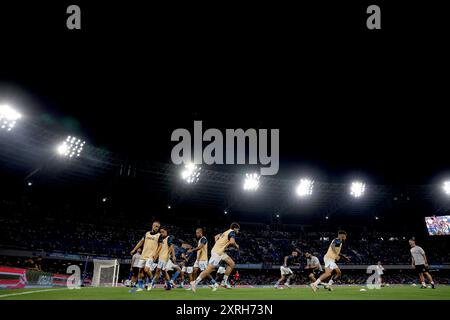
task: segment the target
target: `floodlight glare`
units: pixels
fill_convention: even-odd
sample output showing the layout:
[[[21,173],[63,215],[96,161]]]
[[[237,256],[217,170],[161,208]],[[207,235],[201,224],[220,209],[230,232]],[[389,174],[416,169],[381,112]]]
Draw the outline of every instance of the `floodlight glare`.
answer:
[[[201,168],[201,167],[196,165],[192,163],[186,163],[181,173],[181,176],[184,181],[190,184],[195,183],[199,180],[199,179]]]
[[[301,179],[297,187],[296,191],[298,196],[303,197],[311,195],[313,191],[313,187],[314,181],[307,179]]]
[[[85,141],[83,141],[75,137],[69,136],[68,136],[65,141],[58,145],[57,150],[56,148],[57,153],[61,156],[72,158],[73,157],[79,157],[82,151],[85,144]]]
[[[256,191],[259,187],[259,181],[260,177],[257,173],[253,173],[251,174],[246,174],[246,177],[244,181],[244,185],[243,186],[244,190],[252,191]]]
[[[8,105],[4,104],[0,106],[0,129],[6,130],[7,131],[11,131],[14,127],[18,119],[19,119],[23,116],[22,115]]]
[[[445,181],[443,184],[443,189],[445,194],[450,196],[450,181]]]
[[[357,198],[361,197],[364,193],[365,189],[365,184],[361,182],[356,181],[351,184],[350,193],[353,197]]]

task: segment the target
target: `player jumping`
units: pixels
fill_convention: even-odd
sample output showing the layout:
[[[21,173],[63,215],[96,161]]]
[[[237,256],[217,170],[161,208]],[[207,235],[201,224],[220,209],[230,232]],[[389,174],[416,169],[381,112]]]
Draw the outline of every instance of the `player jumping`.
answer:
[[[338,233],[338,237],[334,239],[331,243],[325,256],[324,257],[325,271],[316,281],[311,284],[311,287],[314,292],[317,290],[319,284],[326,279],[330,278],[326,288],[331,291],[333,282],[342,274],[339,268],[336,263],[336,261],[339,261],[340,257],[348,258],[340,254],[342,247],[343,242],[347,239],[347,232],[340,230]]]
[[[426,255],[424,250],[419,246],[417,246],[414,237],[408,241],[411,247],[412,263],[412,267],[415,268],[418,273],[421,284],[421,288],[427,288],[425,281],[424,274],[430,282],[432,288],[435,289],[435,284],[429,272],[428,267],[428,263]]]
[[[228,282],[228,278],[232,271],[235,265],[234,261],[225,253],[225,249],[230,246],[233,246],[239,249],[239,245],[236,243],[235,238],[240,231],[240,227],[238,223],[232,223],[229,230],[215,236],[216,241],[214,246],[211,251],[211,257],[208,265],[206,269],[198,276],[196,280],[191,282],[191,287],[193,292],[196,292],[196,287],[201,281],[209,276],[213,270],[215,270],[222,260],[227,263],[227,267],[223,278],[222,283],[226,288],[232,288]],[[218,287],[217,282],[212,290],[216,291]]]

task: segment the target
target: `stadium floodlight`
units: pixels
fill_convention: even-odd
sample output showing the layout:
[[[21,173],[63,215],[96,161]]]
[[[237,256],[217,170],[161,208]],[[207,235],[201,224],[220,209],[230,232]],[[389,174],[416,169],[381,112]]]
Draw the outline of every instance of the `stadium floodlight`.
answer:
[[[11,131],[14,127],[17,121],[18,120],[23,116],[11,107],[9,105],[3,104],[4,105],[0,105],[0,129],[6,130],[7,131]]]
[[[350,193],[353,197],[358,198],[362,196],[364,194],[365,190],[365,184],[361,182],[357,181],[353,182],[352,183],[350,189]]]
[[[68,136],[65,141],[58,145],[57,149],[57,153],[61,156],[72,158],[73,157],[79,157],[84,147],[86,141],[82,141],[82,140],[72,136]]]
[[[314,181],[313,181],[309,179],[301,179],[296,189],[296,192],[298,196],[303,197],[308,196],[312,194],[313,190]]]
[[[171,207],[169,204],[167,207],[170,211]]]
[[[32,186],[33,183],[30,181],[28,182],[27,183],[28,186]]]
[[[226,216],[228,214],[227,210],[225,210],[224,213]]]
[[[251,191],[256,191],[259,187],[259,183],[260,175],[259,175],[256,173],[247,173],[244,182],[243,186],[244,190]]]
[[[443,184],[443,190],[445,194],[450,196],[450,181],[445,181]]]
[[[181,176],[184,181],[190,184],[195,183],[199,180],[199,179],[201,168],[201,167],[196,165],[193,163],[186,163],[181,173]]]

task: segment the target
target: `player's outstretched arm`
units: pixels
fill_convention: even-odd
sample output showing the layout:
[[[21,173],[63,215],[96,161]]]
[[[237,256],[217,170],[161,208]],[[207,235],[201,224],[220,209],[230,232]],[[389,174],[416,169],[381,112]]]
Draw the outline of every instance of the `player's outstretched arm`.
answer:
[[[137,250],[138,249],[142,246],[144,242],[144,238],[142,238],[131,252],[131,255],[135,255],[134,254]]]
[[[191,249],[193,248],[189,249],[189,252],[195,252],[201,250],[205,245],[206,244],[202,243],[201,244],[197,246],[198,247]]]

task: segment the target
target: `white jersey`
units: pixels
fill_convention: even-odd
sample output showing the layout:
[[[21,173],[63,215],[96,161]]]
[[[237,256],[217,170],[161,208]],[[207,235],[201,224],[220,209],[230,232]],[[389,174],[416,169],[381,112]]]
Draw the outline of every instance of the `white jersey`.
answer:
[[[383,275],[384,273],[384,267],[381,265],[377,265],[376,267],[376,271],[378,275]]]
[[[319,269],[318,267],[317,270],[323,271],[322,266],[320,263],[319,259],[315,256],[311,256],[310,258],[307,258],[307,266],[310,267],[312,266],[319,265]]]
[[[414,260],[414,265],[423,265],[425,264],[425,260],[424,257],[425,253],[423,249],[422,248],[418,246],[414,246],[410,251],[411,251],[411,254]]]
[[[139,262],[141,258],[141,254],[139,253],[135,253],[132,258],[132,267],[139,267]]]

